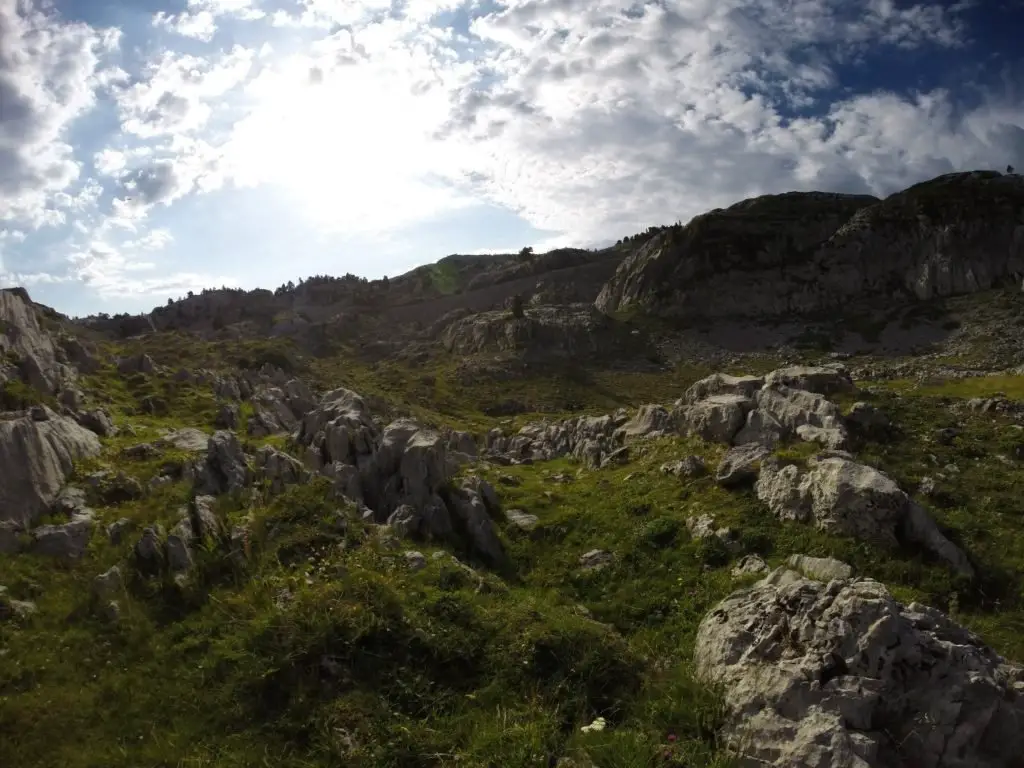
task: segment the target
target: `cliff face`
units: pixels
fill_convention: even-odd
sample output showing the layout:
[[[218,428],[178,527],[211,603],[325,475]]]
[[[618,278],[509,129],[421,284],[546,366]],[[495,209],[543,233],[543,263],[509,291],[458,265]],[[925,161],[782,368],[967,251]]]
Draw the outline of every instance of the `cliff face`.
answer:
[[[596,304],[604,312],[637,310],[676,318],[755,317],[821,311],[861,298],[887,297],[924,299],[983,290],[1024,273],[1024,177],[988,172],[950,174],[917,185],[881,201],[871,197],[798,193],[757,198],[700,216],[682,228],[663,232],[627,259],[601,291]]]

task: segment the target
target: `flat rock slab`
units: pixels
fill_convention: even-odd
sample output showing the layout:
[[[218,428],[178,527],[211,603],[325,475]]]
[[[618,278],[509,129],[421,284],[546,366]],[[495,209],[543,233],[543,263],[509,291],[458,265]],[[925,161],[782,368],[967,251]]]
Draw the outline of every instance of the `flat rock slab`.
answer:
[[[210,436],[201,430],[195,428],[187,427],[170,432],[157,442],[162,445],[186,452],[206,452]]]

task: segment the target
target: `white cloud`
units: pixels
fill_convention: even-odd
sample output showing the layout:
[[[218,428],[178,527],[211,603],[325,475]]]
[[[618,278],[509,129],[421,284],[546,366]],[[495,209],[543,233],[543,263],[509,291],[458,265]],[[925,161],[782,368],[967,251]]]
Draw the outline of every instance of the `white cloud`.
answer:
[[[105,82],[102,58],[118,45],[119,36],[116,31],[94,29],[84,24],[62,21],[52,12],[39,10],[33,3],[16,0],[0,0],[0,179],[0,220],[20,220],[33,227],[60,222],[59,214],[47,209],[49,198],[64,190],[77,179],[81,168],[66,137],[67,128],[95,104],[95,90]]]
[[[167,29],[185,37],[191,38],[204,42],[210,42],[218,30],[218,19],[225,16],[244,21],[253,21],[265,18],[266,12],[254,6],[252,0],[189,0],[186,11],[175,14],[160,11],[153,16],[152,23],[154,27]]]
[[[207,42],[211,41],[217,29],[215,18],[211,11],[201,10],[193,13],[186,12],[172,15],[162,11],[154,15],[152,22],[153,26],[165,28],[175,32],[180,35],[202,41]]]
[[[142,75],[129,85],[116,89],[115,93],[124,132],[142,138],[151,138],[168,135],[194,132],[204,127],[214,110],[212,102],[219,99],[246,80],[252,68],[254,51],[236,45],[229,52],[205,58],[166,51],[148,63]]]
[[[784,4],[757,0],[699,0],[646,7],[642,15],[623,16],[620,4],[571,0],[527,0],[474,20],[471,30],[490,46],[486,62],[480,60],[475,81],[455,92],[443,136],[469,189],[518,212],[539,228],[565,233],[579,245],[605,241],[643,226],[682,218],[753,195],[796,188],[824,188],[887,193],[923,177],[958,168],[989,165],[1005,151],[1007,126],[1024,124],[1021,106],[1004,105],[999,114],[987,107],[957,118],[949,94],[939,91],[908,98],[889,94],[854,96],[821,106],[816,117],[794,119],[786,116],[835,94],[837,64],[849,65],[877,45],[950,47],[961,44],[965,32],[950,9],[873,0],[856,12],[835,0],[796,0]]]
[[[165,228],[157,228],[150,231],[136,240],[126,242],[124,245],[125,248],[153,251],[161,250],[173,241],[173,236],[170,231]]]

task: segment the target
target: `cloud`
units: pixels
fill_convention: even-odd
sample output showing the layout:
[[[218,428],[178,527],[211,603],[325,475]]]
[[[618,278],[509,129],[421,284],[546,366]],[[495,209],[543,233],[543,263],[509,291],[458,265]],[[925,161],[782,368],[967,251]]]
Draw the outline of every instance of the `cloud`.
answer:
[[[36,228],[60,218],[46,211],[50,197],[71,185],[79,176],[80,166],[66,137],[68,127],[95,104],[96,90],[106,84],[103,58],[118,46],[119,37],[116,31],[94,29],[82,23],[63,21],[51,11],[45,12],[18,0],[0,0],[0,220],[17,220]]]
[[[209,273],[178,270],[143,278],[140,273],[158,272],[162,265],[152,259],[173,242],[173,235],[165,228],[156,228],[140,234],[136,237],[126,237],[124,232],[111,227],[101,227],[89,233],[87,238],[70,246],[68,260],[72,270],[62,279],[80,282],[104,298],[179,295],[213,285],[237,286],[238,282],[236,278]]]
[[[142,74],[130,83],[114,90],[123,132],[141,138],[149,138],[194,132],[204,127],[215,110],[211,103],[222,97],[248,78],[253,65],[254,51],[237,45],[228,52],[207,57],[164,51],[146,65]]]
[[[218,19],[225,16],[240,20],[252,21],[264,18],[267,14],[263,10],[256,8],[251,0],[189,0],[185,11],[173,15],[161,10],[153,16],[152,23],[154,27],[166,29],[184,37],[192,38],[204,42],[210,42],[218,30]]]
[[[509,0],[497,4],[460,0],[189,0],[182,9],[153,16],[152,39],[135,38],[112,66],[118,36],[0,0],[0,51],[19,51],[10,60],[0,53],[0,220],[19,214],[18,232],[43,224],[68,225],[69,238],[44,261],[51,274],[78,279],[106,294],[184,286],[207,269],[172,262],[175,233],[183,243],[191,222],[178,213],[180,200],[218,190],[263,186],[317,235],[400,241],[410,229],[487,202],[514,212],[548,238],[534,247],[602,244],[652,224],[671,222],[754,195],[799,188],[885,194],[939,172],[976,167],[1024,166],[1024,102],[1010,75],[1002,92],[950,88],[879,89],[878,57],[891,69],[936,64],[951,51],[982,66],[986,56],[967,23],[972,4],[881,0],[853,4],[832,0]],[[73,154],[68,127],[98,105],[94,127],[115,116],[119,128]],[[23,243],[0,242],[9,270],[40,274]],[[165,226],[150,230],[151,214]]]
[[[957,8],[873,0],[855,9],[834,0],[724,0],[650,4],[627,14],[619,3],[572,0],[526,0],[476,18],[469,28],[488,48],[469,81],[451,92],[450,112],[435,137],[456,150],[457,171],[446,175],[474,194],[516,211],[538,228],[564,233],[581,245],[608,241],[639,227],[689,217],[707,209],[766,192],[818,188],[884,194],[938,172],[1000,163],[1024,119],[1021,102],[989,96],[983,105],[964,113],[949,92],[839,94],[838,72],[880,49],[950,48],[964,45],[968,38]]]
[[[246,86],[245,97],[255,105],[246,117],[236,123],[224,145],[224,172],[239,186],[271,184],[283,189],[300,211],[320,230],[374,235],[418,222],[471,203],[436,174],[447,149],[430,141],[430,134],[441,126],[449,110],[446,91],[421,87],[431,65],[430,50],[418,42],[402,43],[409,29],[399,24],[385,24],[356,40],[345,29],[309,47],[310,52],[287,58],[268,68]]]
[[[214,15],[210,12],[205,10],[194,12],[186,12],[172,15],[162,11],[154,15],[152,23],[154,27],[160,27],[165,28],[183,36],[206,42],[211,41],[217,29]]]

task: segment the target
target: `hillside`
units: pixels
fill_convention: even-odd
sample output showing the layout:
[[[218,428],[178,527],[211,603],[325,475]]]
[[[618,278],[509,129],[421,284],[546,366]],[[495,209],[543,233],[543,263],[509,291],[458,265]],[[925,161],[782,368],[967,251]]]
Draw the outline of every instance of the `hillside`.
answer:
[[[1017,262],[1024,219],[1019,177],[975,174],[941,178],[883,200],[805,192],[758,198],[626,241],[607,251],[448,258],[383,283],[321,277],[275,291],[209,291],[136,317],[70,320],[17,289],[0,292],[0,736],[4,767],[274,766],[651,768],[655,766],[1010,767],[1024,765],[1024,531],[1019,500],[1024,492],[1024,301]]]
[[[794,193],[755,199],[697,217],[685,227],[664,232],[628,258],[598,296],[597,306],[605,312],[642,311],[679,318],[766,317],[829,311],[859,300],[909,301],[961,294],[1017,282],[1024,271],[1024,244],[1021,211],[1024,206],[1024,176],[994,172],[950,173],[880,200],[868,197]]]

